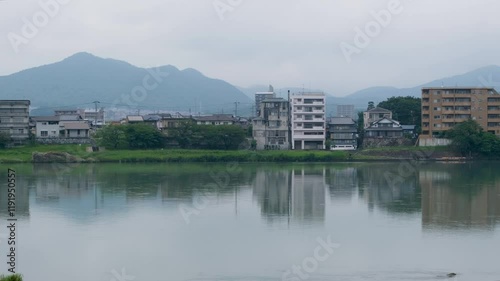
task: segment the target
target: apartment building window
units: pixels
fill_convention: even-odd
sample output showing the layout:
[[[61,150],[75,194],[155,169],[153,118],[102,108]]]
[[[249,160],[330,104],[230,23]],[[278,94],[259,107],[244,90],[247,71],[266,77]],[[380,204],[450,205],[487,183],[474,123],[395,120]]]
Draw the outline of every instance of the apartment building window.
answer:
[[[433,103],[434,101],[434,103],[438,103],[442,100],[438,99],[434,99]]]
[[[423,106],[423,108],[421,108],[425,111],[429,110],[429,106]]]
[[[435,114],[434,119],[441,119],[441,116],[440,115],[436,115]]]
[[[441,108],[439,107],[434,107],[433,110],[436,111],[441,111]]]
[[[441,124],[434,124],[434,127],[437,128],[441,128]]]
[[[56,135],[57,132],[55,131],[51,131],[52,136],[53,135]]]
[[[18,129],[18,134],[24,134],[24,129]]]
[[[41,136],[44,137],[48,136],[48,131],[41,131]]]

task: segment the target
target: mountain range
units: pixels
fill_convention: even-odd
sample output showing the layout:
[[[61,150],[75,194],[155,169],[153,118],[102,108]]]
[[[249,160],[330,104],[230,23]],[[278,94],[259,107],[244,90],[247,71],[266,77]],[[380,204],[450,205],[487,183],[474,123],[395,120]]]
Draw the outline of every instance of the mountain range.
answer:
[[[224,110],[234,109],[234,103],[238,102],[242,105],[251,106],[253,101],[232,85],[222,80],[209,78],[198,71],[190,68],[182,70],[170,65],[163,66],[156,68],[141,68],[122,61],[100,58],[88,53],[78,53],[59,62],[25,70],[11,75],[0,77],[0,99],[30,99],[33,107],[49,109],[64,107],[94,108],[93,101],[99,101],[101,106],[107,108],[122,108],[132,112],[140,111],[144,112],[151,111],[207,112],[220,112]]]
[[[493,87],[500,92],[500,66],[492,65],[484,67],[462,74],[438,79],[410,88],[399,88],[388,86],[379,86],[363,89],[343,97],[338,97],[327,95],[327,106],[329,114],[334,114],[335,109],[335,105],[342,104],[353,104],[359,110],[365,109],[369,101],[373,101],[376,104],[389,98],[395,96],[411,96],[420,97],[422,87],[458,86],[477,87]],[[250,96],[251,92],[262,91],[267,91],[268,86],[261,85],[248,88],[239,88],[241,91]],[[282,97],[286,96],[286,89],[293,89],[298,92],[304,91],[300,88],[284,88],[275,92],[282,91]],[[324,92],[321,90],[315,90],[305,89],[305,91]]]
[[[247,88],[237,87],[223,80],[210,78],[191,68],[180,70],[174,66],[167,65],[156,68],[141,68],[119,60],[101,58],[88,53],[78,53],[59,62],[29,69],[5,76],[0,76],[0,99],[30,99],[37,115],[53,114],[53,109],[65,107],[80,108],[94,108],[93,101],[99,101],[99,106],[109,109],[124,109],[128,114],[160,111],[202,113],[234,113],[237,109],[239,115],[248,115],[254,103],[254,93],[268,90],[268,86],[259,85]],[[399,88],[387,86],[370,87],[343,97],[336,97],[327,94],[327,115],[333,115],[337,104],[353,104],[358,109],[365,109],[369,100],[377,103],[393,96],[420,96],[421,87],[453,86],[494,87],[500,90],[500,66],[491,65],[458,75],[439,79],[410,88]],[[292,93],[305,91],[324,92],[318,89],[288,88],[284,87],[275,89],[277,96],[286,98],[289,89]]]

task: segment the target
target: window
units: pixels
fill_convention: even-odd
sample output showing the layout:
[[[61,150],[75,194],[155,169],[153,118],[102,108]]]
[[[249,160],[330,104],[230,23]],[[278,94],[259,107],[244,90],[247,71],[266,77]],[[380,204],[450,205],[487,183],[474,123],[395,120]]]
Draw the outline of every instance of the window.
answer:
[[[78,137],[81,133],[81,130],[78,130],[77,133]]]
[[[434,119],[441,119],[441,116],[440,115],[436,115],[435,114]]]
[[[439,107],[434,107],[434,109],[433,107],[434,111],[441,111],[441,108]]]
[[[41,131],[41,136],[43,137],[47,137],[48,135],[48,131]]]
[[[18,129],[18,133],[20,134],[24,134],[24,129]]]

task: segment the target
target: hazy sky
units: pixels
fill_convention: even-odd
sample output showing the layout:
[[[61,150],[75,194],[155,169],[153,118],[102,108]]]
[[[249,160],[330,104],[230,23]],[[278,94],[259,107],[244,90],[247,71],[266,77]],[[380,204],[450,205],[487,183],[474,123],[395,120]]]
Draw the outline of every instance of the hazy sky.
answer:
[[[139,1],[117,0],[59,0],[58,9],[46,14],[40,4],[57,0],[2,0],[0,4],[0,75],[7,75],[24,69],[58,61],[77,52],[86,51],[101,57],[124,60],[141,67],[171,64],[181,68],[196,68],[208,76],[223,79],[235,85],[246,87],[257,84],[273,84],[276,88],[302,86],[322,89],[334,95],[344,95],[366,87],[388,85],[402,87],[413,86],[439,78],[463,73],[486,65],[500,64],[500,1],[496,0],[383,0],[307,0],[143,0]],[[368,42],[355,42],[356,28],[363,30],[367,27],[371,34]],[[351,46],[350,62],[346,59],[340,46],[342,42]],[[35,32],[22,32],[23,26],[30,26],[26,22],[34,23],[39,26]],[[380,24],[374,22],[373,11],[381,15]],[[16,54],[12,41],[18,50]]]

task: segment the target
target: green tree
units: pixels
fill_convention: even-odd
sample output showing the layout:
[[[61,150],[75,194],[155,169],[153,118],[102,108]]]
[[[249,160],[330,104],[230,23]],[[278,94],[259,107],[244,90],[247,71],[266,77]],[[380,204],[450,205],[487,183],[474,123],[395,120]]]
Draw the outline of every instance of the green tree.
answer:
[[[102,128],[97,131],[93,138],[99,146],[107,147],[105,148],[111,149],[126,148],[128,143],[127,144],[127,139],[124,130],[125,126],[108,125],[108,126]]]
[[[456,125],[446,133],[446,136],[452,140],[452,146],[464,156],[477,156],[481,155],[491,157],[496,157],[500,156],[500,139],[496,136],[483,130],[483,128],[474,120],[470,119],[466,121]]]
[[[12,140],[9,134],[8,134],[4,132],[0,132],[0,149],[7,147],[7,146]]]
[[[95,135],[94,138],[98,145],[111,149],[150,149],[163,147],[164,143],[164,138],[160,131],[158,131],[155,127],[145,124],[126,124],[128,125],[112,126],[114,125],[107,126],[98,130]]]
[[[368,104],[367,110],[371,110],[371,109],[375,108],[374,102],[373,101],[369,101]]]
[[[130,124],[125,126],[125,133],[129,148],[134,149],[145,149],[158,148],[163,147],[164,143],[164,138],[160,131],[154,127],[146,124]]]
[[[392,97],[378,104],[378,108],[379,107],[392,111],[394,119],[405,125],[416,125],[416,129],[417,133],[420,133],[421,125],[421,99],[419,98],[409,96],[403,97]]]
[[[360,149],[362,147],[364,135],[364,115],[362,111],[358,112],[358,118],[357,122],[358,130],[358,138],[357,145]]]

